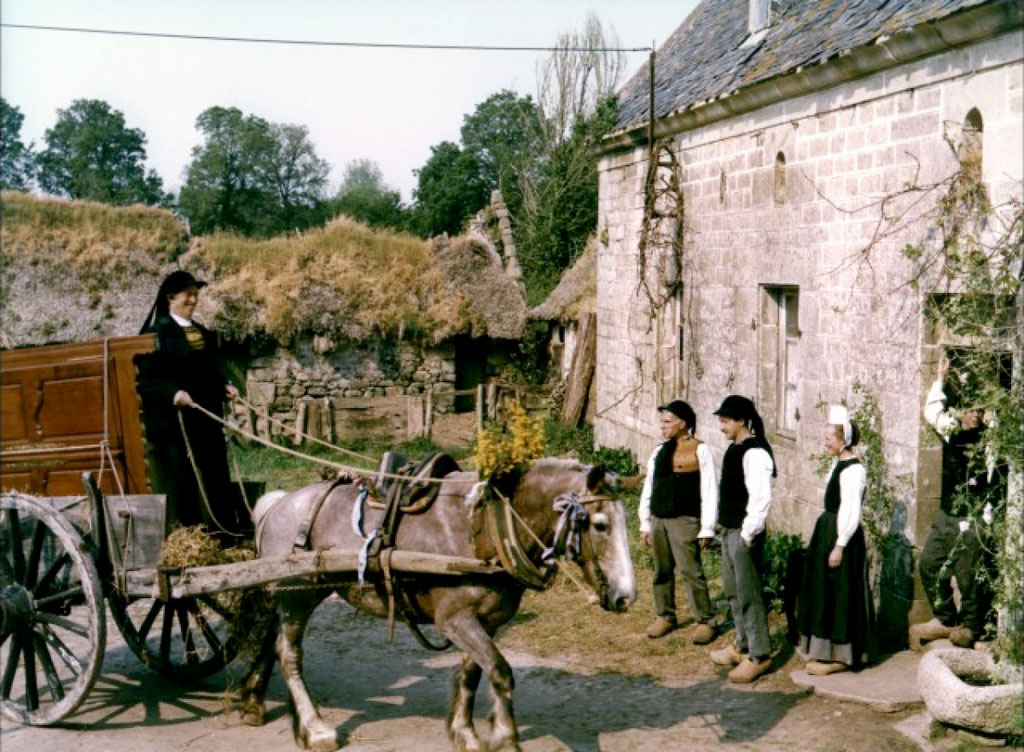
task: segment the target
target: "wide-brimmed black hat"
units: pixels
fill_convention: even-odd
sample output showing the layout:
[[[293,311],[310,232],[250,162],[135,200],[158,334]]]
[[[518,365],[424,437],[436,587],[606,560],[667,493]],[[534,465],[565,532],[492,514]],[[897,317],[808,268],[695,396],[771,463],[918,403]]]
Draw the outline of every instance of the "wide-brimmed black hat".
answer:
[[[194,277],[191,273],[183,270],[177,270],[170,273],[164,280],[161,285],[161,295],[173,295],[192,287],[200,288],[204,287],[207,283]]]
[[[754,418],[757,414],[754,404],[751,400],[743,396],[734,394],[726,397],[719,408],[714,413],[715,415],[736,420],[748,420]]]
[[[674,400],[657,408],[659,412],[669,412],[679,419],[684,420],[691,429],[695,428],[696,418],[694,411],[690,405],[682,400]]]

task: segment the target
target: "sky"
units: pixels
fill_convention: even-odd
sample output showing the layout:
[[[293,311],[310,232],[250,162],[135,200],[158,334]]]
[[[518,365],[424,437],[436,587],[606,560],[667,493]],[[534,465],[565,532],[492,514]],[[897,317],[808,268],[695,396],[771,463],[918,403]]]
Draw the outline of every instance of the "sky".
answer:
[[[330,164],[332,191],[350,160],[369,159],[380,165],[385,181],[409,200],[416,181],[413,171],[426,163],[432,146],[446,140],[458,142],[463,117],[491,95],[503,89],[536,96],[536,66],[547,53],[378,49],[299,46],[146,38],[6,28],[0,29],[0,94],[25,116],[20,140],[42,146],[45,131],[55,124],[57,110],[80,98],[102,99],[124,114],[128,127],[139,128],[146,134],[147,164],[158,172],[168,190],[178,191],[193,147],[202,142],[194,120],[210,106],[235,107],[273,122],[305,125],[318,154]],[[589,12],[617,34],[622,48],[660,46],[698,3],[693,0],[298,0],[0,0],[0,19],[5,23],[207,35],[357,42],[513,46],[552,46],[562,31],[583,28]],[[646,52],[628,53],[624,81],[646,63]]]

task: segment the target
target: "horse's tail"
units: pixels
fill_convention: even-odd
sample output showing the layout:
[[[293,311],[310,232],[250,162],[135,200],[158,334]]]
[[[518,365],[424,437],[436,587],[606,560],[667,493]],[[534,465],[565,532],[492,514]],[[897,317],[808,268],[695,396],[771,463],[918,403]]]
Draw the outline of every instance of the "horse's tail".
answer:
[[[288,492],[281,490],[274,490],[263,494],[257,501],[252,512],[252,519],[255,531],[255,540],[258,548],[260,537],[260,530],[262,526],[262,522],[270,511],[280,500],[286,496]]]

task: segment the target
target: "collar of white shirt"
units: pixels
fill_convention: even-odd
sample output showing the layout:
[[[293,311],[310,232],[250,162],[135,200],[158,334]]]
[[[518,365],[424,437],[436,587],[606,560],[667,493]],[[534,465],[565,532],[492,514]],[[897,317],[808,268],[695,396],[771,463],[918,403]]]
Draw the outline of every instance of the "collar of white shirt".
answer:
[[[170,315],[174,321],[183,327],[187,327],[192,326],[193,322],[189,319],[184,318],[177,315],[171,312]]]

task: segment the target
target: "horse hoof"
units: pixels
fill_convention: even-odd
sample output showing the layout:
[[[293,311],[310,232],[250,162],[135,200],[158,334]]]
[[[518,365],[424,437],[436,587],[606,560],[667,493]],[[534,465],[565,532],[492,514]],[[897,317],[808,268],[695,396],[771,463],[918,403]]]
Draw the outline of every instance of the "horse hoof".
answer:
[[[484,748],[474,730],[469,728],[456,731],[451,729],[451,739],[456,752],[484,752]]]
[[[490,752],[522,752],[522,749],[516,740],[509,739],[499,743],[498,746],[490,746]]]
[[[250,726],[261,726],[265,724],[265,707],[262,704],[244,707],[239,710],[240,716],[243,723]]]
[[[337,733],[335,729],[321,722],[309,725],[300,736],[299,742],[302,747],[313,752],[332,752],[340,747],[337,738]]]

